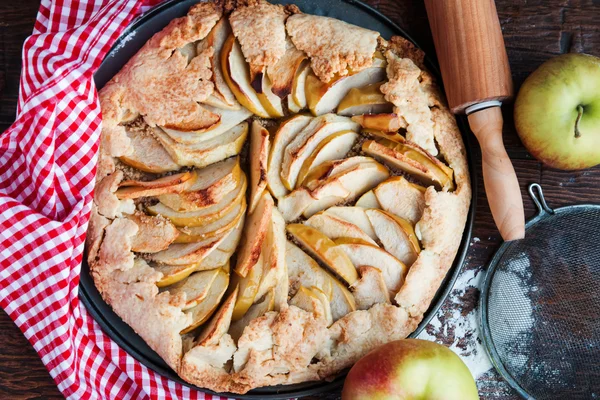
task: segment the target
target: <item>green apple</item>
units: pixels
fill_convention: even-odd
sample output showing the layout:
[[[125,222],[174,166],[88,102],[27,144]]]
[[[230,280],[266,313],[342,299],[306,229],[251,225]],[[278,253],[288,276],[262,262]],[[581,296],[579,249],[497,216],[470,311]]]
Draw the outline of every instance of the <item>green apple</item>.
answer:
[[[461,400],[478,399],[478,391],[474,380],[468,368],[458,356],[445,346],[424,340],[414,339],[406,339],[388,343],[370,352],[354,365],[347,376],[342,393],[342,400]]]
[[[542,65],[526,79],[520,90],[515,103],[515,124],[522,142],[532,155],[549,166],[565,170],[576,170],[590,167],[600,164],[600,59],[586,54],[565,54],[549,60]]]

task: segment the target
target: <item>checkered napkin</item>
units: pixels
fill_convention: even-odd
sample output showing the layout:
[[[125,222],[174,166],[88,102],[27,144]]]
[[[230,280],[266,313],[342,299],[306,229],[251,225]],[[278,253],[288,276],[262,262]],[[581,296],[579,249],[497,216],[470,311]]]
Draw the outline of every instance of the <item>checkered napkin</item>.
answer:
[[[32,36],[24,43],[17,121],[0,136],[0,306],[8,313],[36,350],[62,393],[69,399],[218,398],[194,391],[162,377],[142,365],[117,346],[100,328],[82,305],[78,297],[79,276],[85,237],[91,207],[101,125],[101,112],[92,75],[124,27],[137,15],[159,1],[153,0],[42,0]]]

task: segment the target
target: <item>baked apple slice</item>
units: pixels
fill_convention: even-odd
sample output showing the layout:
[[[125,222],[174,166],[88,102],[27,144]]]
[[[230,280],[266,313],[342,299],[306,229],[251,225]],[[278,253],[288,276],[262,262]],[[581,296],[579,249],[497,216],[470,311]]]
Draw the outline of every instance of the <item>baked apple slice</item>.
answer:
[[[355,131],[349,130],[338,132],[324,139],[312,153],[303,163],[297,178],[297,186],[301,186],[307,175],[317,166],[325,162],[335,160],[342,159],[352,148],[358,139],[358,135]]]
[[[333,297],[333,284],[329,274],[319,266],[319,264],[301,249],[290,241],[286,241],[285,252],[285,261],[287,268],[290,287],[292,293],[296,292],[300,286],[313,287],[317,287],[325,293],[330,301]]]
[[[221,18],[215,25],[206,38],[198,44],[198,53],[209,47],[213,47],[213,54],[210,59],[212,74],[211,80],[213,81],[215,89],[212,96],[216,98],[217,102],[212,105],[222,104],[226,108],[230,108],[235,109],[239,108],[239,104],[226,82],[223,73],[220,56],[223,50],[224,44],[231,34],[231,28],[226,18]],[[205,102],[210,104],[209,100]]]
[[[257,95],[261,103],[271,118],[278,118],[283,117],[284,114],[283,110],[282,101],[277,95],[273,93],[272,88],[272,84],[267,74],[262,74],[262,78],[260,84],[261,91],[257,91]]]
[[[300,286],[315,287],[324,292],[330,302],[330,306],[333,322],[351,312],[356,310],[356,305],[354,297],[347,288],[334,277],[319,266],[317,262],[313,259],[301,249],[291,242],[287,241],[286,246],[286,266],[287,264],[290,283],[291,293],[295,294]]]
[[[161,173],[175,171],[181,168],[172,158],[156,138],[150,134],[145,132],[136,132],[128,130],[127,135],[130,141],[131,152],[129,154],[119,157],[119,160],[125,164],[137,169],[147,172],[160,174]]]
[[[240,319],[233,322],[230,327],[229,332],[234,341],[238,341],[242,334],[246,326],[248,326],[251,321],[262,316],[268,312],[274,310],[275,302],[274,290],[270,290],[262,299],[252,305]]]
[[[217,204],[229,193],[237,188],[241,183],[243,173],[240,166],[238,157],[233,157],[221,162],[213,164],[205,168],[196,171],[194,179],[185,192],[174,194],[171,193],[157,196],[160,202],[176,211],[182,212],[199,210]]]
[[[333,292],[333,296],[330,305],[332,316],[334,322],[357,309],[356,304],[356,300],[352,294],[337,278],[330,276],[332,282]]]
[[[182,144],[175,141],[168,135],[160,130],[155,130],[155,135],[174,160],[181,165],[188,166],[195,166],[201,168],[205,167],[233,156],[238,155],[241,151],[248,133],[248,123],[242,123],[233,127],[221,135],[209,140],[203,142],[192,144]]]
[[[381,85],[385,82],[378,82],[361,87],[352,88],[340,102],[337,108],[337,114],[347,116],[370,114],[391,113],[393,110],[393,104],[388,102],[383,94],[380,90]]]
[[[176,130],[163,127],[155,128],[163,132],[176,143],[187,145],[193,145],[194,150],[205,150],[210,148],[210,144],[218,143],[223,141],[224,134],[250,117],[252,113],[246,109],[241,107],[236,110],[219,109],[206,105],[205,107],[219,114],[222,117],[220,123],[210,130],[206,130],[201,132]],[[214,141],[217,138],[221,139]]]
[[[425,205],[425,188],[419,185],[409,182],[405,177],[393,177],[381,183],[373,191],[382,209],[409,222],[414,226],[421,218]]]
[[[198,266],[197,270],[204,270],[218,268],[222,267],[227,264],[227,263],[235,251],[240,241],[242,234],[245,220],[245,216],[243,213],[236,226],[228,233],[222,243],[201,262]]]
[[[286,239],[285,226],[285,222],[277,208],[273,207],[272,214],[271,223],[268,230],[265,242],[263,244],[262,252],[264,255],[263,263],[264,267],[263,274],[256,298],[261,298],[269,289],[274,289],[276,297],[276,309],[278,310],[285,304],[287,304],[287,297],[289,285],[285,260],[285,243]]]
[[[229,330],[231,325],[233,309],[237,298],[238,291],[237,289],[232,292],[229,295],[221,305],[218,311],[214,313],[209,323],[204,327],[195,342],[195,346],[209,346],[218,344],[221,339]]]
[[[183,244],[176,243],[171,245],[165,250],[155,253],[148,254],[146,257],[150,260],[160,264],[171,265],[176,265],[180,266],[200,263],[213,251],[217,248],[224,239],[226,235],[220,235],[222,236],[211,237],[198,242]]]
[[[307,187],[301,187],[279,200],[278,207],[287,221],[293,221],[303,214],[307,219],[318,212],[340,203],[351,201],[365,192],[371,189],[384,180],[389,176],[388,169],[371,159],[367,162],[361,163],[346,171],[318,180],[309,183]]]
[[[304,163],[318,147],[321,142],[331,136],[338,132],[350,130],[357,132],[359,128],[358,124],[345,117],[340,117],[333,114],[327,114],[315,119],[293,139],[287,147],[284,155],[281,170],[281,175],[282,181],[288,190],[293,190],[296,186],[298,180],[298,176]]]
[[[263,274],[264,268],[262,254],[245,276],[242,276],[234,270],[232,277],[232,287],[238,287],[238,294],[232,317],[233,321],[238,321],[244,316],[255,301]]]
[[[196,272],[192,274],[186,279],[178,282],[167,288],[171,295],[176,296],[184,293],[186,297],[186,302],[182,310],[186,310],[194,307],[205,299],[209,292],[211,286],[219,273],[220,269],[218,269]]]
[[[183,280],[198,270],[199,263],[194,263],[181,265],[177,265],[157,264],[155,263],[151,265],[156,271],[160,272],[164,275],[160,280],[155,283],[160,288],[172,285]]]
[[[295,115],[281,124],[275,134],[272,142],[267,171],[267,180],[269,189],[273,196],[277,198],[283,197],[289,192],[283,183],[281,177],[281,168],[285,152],[287,147],[296,136],[310,123],[313,118],[303,115]]]
[[[262,253],[263,244],[267,236],[267,233],[271,225],[272,215],[272,210],[274,206],[273,200],[269,193],[264,192],[259,201],[253,213],[248,215],[244,229],[244,237],[237,255],[237,263],[235,269],[236,273],[244,278],[253,268]]]
[[[269,141],[269,133],[258,121],[254,121],[251,128],[250,143],[250,193],[249,214],[253,212],[267,186],[267,175],[269,151],[270,146]]]
[[[363,208],[359,207],[351,207],[348,206],[344,207],[332,207],[324,211],[324,214],[330,215],[339,219],[346,221],[355,225],[369,237],[374,241],[377,240],[377,236],[368,216]]]
[[[400,119],[398,115],[393,113],[379,113],[377,114],[371,114],[357,115],[352,117],[352,120],[360,124],[365,129],[386,132],[396,132],[400,129],[406,127],[404,120]]]
[[[333,240],[340,238],[350,238],[359,239],[369,244],[377,246],[377,243],[366,233],[356,225],[350,222],[331,215],[326,212],[322,212],[314,215],[303,223],[323,233],[324,235]]]
[[[363,266],[370,266],[379,269],[382,273],[391,298],[397,293],[404,282],[405,277],[408,270],[404,264],[386,251],[378,247],[370,245],[346,241],[338,239],[334,242],[340,250],[344,252],[356,268]]]
[[[372,156],[380,159],[390,165],[414,176],[428,185],[434,185],[437,189],[452,190],[454,186],[452,170],[418,146],[409,142],[399,143],[385,139],[365,141],[362,146],[363,151]]]
[[[409,267],[413,264],[421,250],[418,240],[415,234],[414,229],[410,222],[392,214],[382,210],[371,209],[366,212],[374,228],[379,240],[382,244],[385,250]]]
[[[306,84],[306,80],[308,76],[311,72],[310,64],[306,59],[300,66],[294,78],[291,94],[288,97],[288,107],[291,112],[299,112],[304,109],[308,107],[305,88]]]
[[[401,143],[405,143],[406,141],[405,137],[401,134],[395,131],[388,132],[383,130],[375,129],[364,128],[360,131],[362,135],[368,137],[388,139],[394,142]]]
[[[229,275],[222,270],[218,270],[218,272],[210,287],[208,292],[202,301],[195,306],[185,311],[188,314],[192,316],[192,320],[191,324],[181,331],[181,335],[187,333],[195,329],[205,323],[211,316],[217,308],[221,300],[227,289],[229,281]]]
[[[333,79],[328,82],[323,82],[315,74],[309,74],[306,79],[305,89],[309,110],[316,116],[332,112],[337,108],[342,100],[348,93],[353,88],[361,87],[382,81],[386,78],[385,62],[381,59],[375,58],[372,66],[357,73]]]
[[[224,196],[220,202],[214,205],[203,208],[199,210],[186,212],[178,212],[161,203],[150,205],[146,207],[147,212],[152,215],[161,215],[170,220],[177,226],[196,227],[205,225],[216,221],[224,216],[241,203],[245,196],[246,185],[246,178],[243,174],[241,182],[236,189]]]
[[[144,197],[151,197],[166,193],[178,193],[184,191],[190,186],[190,182],[195,178],[196,171],[187,171],[185,172],[171,175],[150,181],[144,181],[126,180],[121,182],[115,194],[119,200],[128,199],[134,199]]]
[[[249,68],[239,45],[234,35],[230,35],[224,44],[221,53],[221,64],[224,78],[227,84],[235,96],[239,103],[256,115],[263,118],[270,118],[269,114],[262,104],[258,95],[251,84]]]
[[[376,209],[381,208],[381,206],[377,199],[377,198],[373,190],[370,190],[364,194],[358,199],[356,203],[355,202],[356,207],[367,208],[365,209],[371,208]]]
[[[327,326],[329,326],[333,323],[330,305],[326,295],[319,289],[315,287],[308,288],[303,286],[302,285],[291,299],[289,303],[290,305],[295,306],[308,312],[313,314],[316,319],[322,319],[326,321]]]
[[[335,175],[339,175],[343,172],[353,169],[358,165],[370,163],[374,161],[374,159],[370,157],[360,156],[355,156],[343,159],[327,161],[314,168],[307,176],[302,184],[310,189],[314,189],[315,187],[319,186],[321,182]]]
[[[338,249],[335,243],[321,232],[311,227],[301,224],[291,224],[287,226],[287,231],[309,254],[317,259],[342,278],[346,282],[351,285],[358,279],[356,269],[350,260],[341,249]]]
[[[221,218],[215,221],[202,226],[192,227],[181,227],[179,235],[175,241],[177,243],[191,243],[226,234],[235,228],[244,215],[246,210],[246,202],[245,198],[242,198],[242,202],[237,205]]]

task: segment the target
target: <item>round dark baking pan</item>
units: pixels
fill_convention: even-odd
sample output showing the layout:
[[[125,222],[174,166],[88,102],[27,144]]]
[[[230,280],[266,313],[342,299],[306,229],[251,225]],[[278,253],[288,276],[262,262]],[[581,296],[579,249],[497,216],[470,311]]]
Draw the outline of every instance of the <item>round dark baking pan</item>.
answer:
[[[331,391],[341,387],[345,377],[345,372],[332,381],[309,382],[297,384],[268,387],[255,389],[244,395],[217,393],[194,386],[184,381],[125,323],[112,310],[103,300],[95,287],[89,272],[88,264],[84,262],[81,269],[80,290],[80,297],[89,312],[102,328],[118,345],[143,364],[161,375],[188,387],[212,394],[247,399],[283,399],[308,396]],[[94,76],[95,82],[99,89],[105,85],[143,45],[155,33],[161,30],[173,19],[185,15],[190,7],[199,0],[174,0],[162,4],[150,10],[136,19],[124,31],[110,51]],[[304,12],[317,15],[330,16],[360,26],[378,31],[384,37],[389,39],[393,35],[400,35],[414,42],[411,37],[397,25],[378,11],[358,1],[350,0],[299,0],[287,1],[271,1],[283,4],[295,3]],[[410,337],[416,337],[425,327],[436,313],[452,289],[465,259],[469,245],[474,219],[476,191],[474,186],[472,201],[461,244],[452,267],[443,281],[422,321]],[[467,149],[472,182],[476,182],[469,142],[468,130],[463,120],[458,120]],[[437,66],[430,59],[426,58],[427,67],[441,80]]]

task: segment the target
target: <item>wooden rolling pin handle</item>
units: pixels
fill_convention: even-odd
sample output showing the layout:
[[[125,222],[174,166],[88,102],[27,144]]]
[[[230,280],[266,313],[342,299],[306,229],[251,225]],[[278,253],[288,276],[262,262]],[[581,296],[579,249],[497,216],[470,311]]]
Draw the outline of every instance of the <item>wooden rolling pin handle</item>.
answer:
[[[500,107],[491,107],[482,110],[476,111],[468,115],[469,124],[479,142],[482,153],[482,166],[485,189],[492,214],[495,222],[504,240],[508,241],[522,239],[525,233],[524,211],[520,188],[514,169],[503,144],[502,135],[503,120]]]

